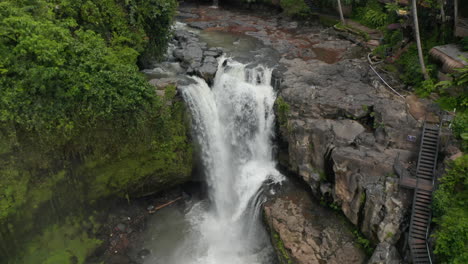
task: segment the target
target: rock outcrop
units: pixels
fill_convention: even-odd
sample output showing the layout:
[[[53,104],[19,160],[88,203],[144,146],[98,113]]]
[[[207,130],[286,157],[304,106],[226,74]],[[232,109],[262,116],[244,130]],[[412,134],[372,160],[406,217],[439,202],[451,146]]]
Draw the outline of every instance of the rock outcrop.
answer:
[[[179,30],[174,31],[174,39],[173,43],[175,47],[173,54],[176,60],[180,61],[181,65],[186,71],[187,74],[193,75],[197,75],[205,79],[208,83],[212,82],[217,70],[218,63],[217,58],[223,54],[222,48],[208,47],[206,43],[200,41],[197,35],[186,30]]]
[[[409,209],[410,193],[400,188],[393,168],[396,158],[409,163],[417,152],[417,143],[411,140],[420,136],[420,124],[409,114],[404,100],[386,90],[370,72],[368,66],[360,60],[347,60],[331,65],[318,61],[287,60],[283,58],[282,62],[288,70],[283,74],[283,80],[279,94],[285,103],[289,105],[288,113],[277,113],[287,120],[280,125],[280,136],[287,144],[288,159],[281,159],[282,165],[298,175],[309,185],[313,194],[339,206],[344,214],[364,235],[381,248],[385,248],[396,243],[404,229],[405,218]]]
[[[287,194],[280,195],[269,201],[264,207],[264,212],[271,234],[272,242],[277,251],[280,263],[302,263],[306,264],[325,263],[337,264],[346,263],[363,263],[367,256],[356,242],[351,229],[351,225],[342,219],[339,214],[323,207],[317,204],[304,190],[295,189]]]

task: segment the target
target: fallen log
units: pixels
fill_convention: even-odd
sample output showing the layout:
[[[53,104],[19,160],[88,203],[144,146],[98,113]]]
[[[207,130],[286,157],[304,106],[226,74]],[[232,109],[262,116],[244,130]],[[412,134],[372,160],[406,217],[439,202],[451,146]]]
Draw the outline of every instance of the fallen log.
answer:
[[[159,210],[164,208],[174,203],[183,198],[183,196],[181,196],[177,198],[162,205],[158,206],[148,212],[151,214],[152,214]]]

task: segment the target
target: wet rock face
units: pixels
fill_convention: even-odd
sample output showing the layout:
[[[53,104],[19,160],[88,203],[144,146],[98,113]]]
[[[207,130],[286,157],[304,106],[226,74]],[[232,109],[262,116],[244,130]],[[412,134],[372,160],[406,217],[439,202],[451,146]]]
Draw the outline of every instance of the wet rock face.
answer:
[[[349,225],[335,213],[322,207],[311,200],[305,191],[296,190],[293,194],[277,197],[265,205],[264,209],[265,217],[272,234],[272,241],[279,255],[280,263],[302,263],[306,264],[325,263],[363,263],[366,258],[365,254],[355,241]]]
[[[310,185],[312,192],[318,197],[324,197],[339,205],[347,218],[362,231],[364,235],[376,244],[383,242],[396,243],[400,236],[411,199],[406,190],[400,189],[393,167],[397,157],[405,162],[414,158],[412,153],[417,153],[417,144],[406,140],[409,134],[419,137],[420,131],[419,124],[408,112],[404,101],[388,92],[370,73],[365,62],[358,60],[347,60],[331,65],[316,61],[305,62],[298,59],[288,60],[283,58],[282,63],[288,68],[283,74],[281,90],[279,94],[290,107],[287,117],[287,122],[280,127],[280,134],[287,143],[289,160],[283,161],[283,165],[297,174]]]
[[[217,59],[224,52],[219,48],[208,48],[206,43],[201,42],[196,34],[190,32],[185,30],[176,30],[175,33],[174,44],[176,48],[173,52],[174,57],[181,62],[182,67],[185,69],[187,74],[192,74],[197,75],[205,79],[209,83],[211,83],[216,73],[218,64]]]

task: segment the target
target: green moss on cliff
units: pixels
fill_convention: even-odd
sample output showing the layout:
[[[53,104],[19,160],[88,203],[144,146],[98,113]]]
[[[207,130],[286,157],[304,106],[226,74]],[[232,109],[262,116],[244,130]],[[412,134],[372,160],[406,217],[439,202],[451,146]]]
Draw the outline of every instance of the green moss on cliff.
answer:
[[[290,105],[280,96],[276,99],[275,104],[275,111],[277,115],[278,121],[281,127],[286,128],[287,128],[288,115],[290,111]]]
[[[274,246],[278,254],[279,259],[281,264],[294,264],[294,263],[290,256],[288,251],[285,247],[283,242],[280,237],[279,234],[273,231],[273,234]]]
[[[97,247],[103,242],[93,237],[99,226],[91,217],[84,219],[80,217],[71,217],[66,219],[63,223],[51,225],[42,232],[33,237],[27,245],[25,250],[19,258],[20,263],[67,264],[80,264],[85,263],[86,257]]]

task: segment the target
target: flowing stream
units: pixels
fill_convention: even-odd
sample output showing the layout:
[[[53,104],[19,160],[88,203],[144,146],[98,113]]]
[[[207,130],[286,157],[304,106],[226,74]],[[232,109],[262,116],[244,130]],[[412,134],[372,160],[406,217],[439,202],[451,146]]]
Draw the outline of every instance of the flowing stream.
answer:
[[[273,250],[267,233],[261,223],[261,205],[264,200],[262,185],[282,181],[282,176],[275,168],[275,163],[272,157],[272,142],[274,119],[273,106],[276,94],[270,85],[271,77],[271,70],[260,66],[250,68],[246,65],[222,57],[219,61],[218,71],[211,89],[202,78],[193,77],[193,83],[181,88],[184,98],[192,114],[193,120],[193,131],[199,144],[209,192],[209,199],[191,204],[185,212],[167,212],[167,219],[175,219],[171,221],[164,221],[165,216],[159,216],[159,236],[154,241],[164,240],[164,233],[176,231],[170,235],[173,246],[161,245],[152,247],[165,247],[154,259],[144,263],[156,263],[175,264],[188,263],[211,264],[274,264]]]

